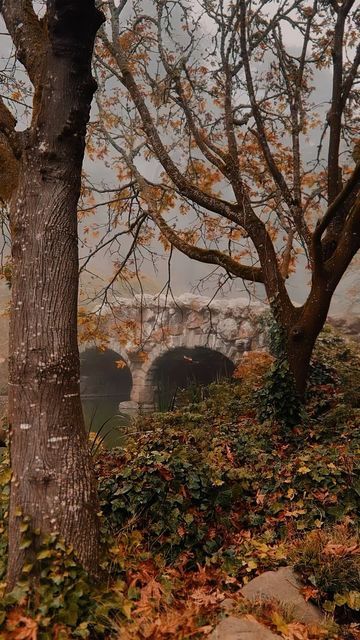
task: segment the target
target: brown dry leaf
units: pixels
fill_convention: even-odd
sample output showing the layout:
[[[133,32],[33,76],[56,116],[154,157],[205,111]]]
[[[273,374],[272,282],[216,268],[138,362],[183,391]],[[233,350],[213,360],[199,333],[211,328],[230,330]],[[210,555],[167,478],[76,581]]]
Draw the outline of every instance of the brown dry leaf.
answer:
[[[157,626],[155,622],[148,622],[150,623],[146,623],[141,626],[141,637],[144,638],[148,639],[149,638],[153,638],[156,631],[156,626]]]
[[[9,640],[37,640],[37,634],[38,626],[37,622],[33,619],[26,616],[20,611],[15,609],[8,614],[6,627],[9,632],[8,636],[7,636]]]
[[[225,599],[225,595],[217,589],[212,592],[208,592],[201,588],[197,588],[191,595],[191,598],[196,602],[197,606],[202,607],[202,606],[206,607],[218,604]]]
[[[197,635],[200,633],[204,635],[209,635],[212,631],[214,627],[211,625],[205,625],[201,627],[195,629],[190,633],[187,635],[190,637],[193,635]]]
[[[318,589],[312,586],[308,585],[301,588],[300,591],[301,593],[305,599],[307,601],[312,598],[316,598],[318,594]]]
[[[350,555],[356,555],[360,553],[360,545],[356,544],[351,546],[348,546],[340,544],[330,543],[329,541],[323,549],[323,553],[327,555],[339,556]]]
[[[124,360],[116,360],[115,362],[116,366],[118,369],[122,369],[128,366]]]
[[[234,464],[234,457],[229,446],[227,444],[226,447],[226,457],[231,464]]]
[[[244,352],[242,359],[240,363],[233,373],[233,377],[237,379],[248,379],[249,377],[257,379],[262,377],[270,367],[274,360],[272,356],[264,352],[258,351],[254,351],[250,352]]]
[[[65,638],[70,640],[70,636],[68,631],[64,625],[56,624],[53,626],[54,640],[58,640],[60,636],[62,640],[66,639]]]
[[[258,623],[259,621],[254,615],[250,614],[246,614],[245,616],[244,614],[244,618],[252,622],[254,622]]]
[[[304,624],[296,622],[287,624],[287,633],[284,637],[289,640],[309,640],[309,637],[307,628]]]
[[[159,602],[163,594],[163,587],[155,578],[151,578],[145,586],[141,590],[140,603],[145,603],[150,600],[154,603],[154,601]]]
[[[164,480],[169,481],[173,479],[174,477],[173,473],[168,469],[159,463],[155,465],[155,467],[158,471],[160,475]]]
[[[277,631],[280,632],[283,636],[288,637],[289,627],[282,615],[277,611],[273,611],[271,615],[271,619],[272,623],[276,626]]]
[[[329,496],[329,492],[326,490],[321,489],[317,489],[312,492],[314,497],[321,502],[325,502],[325,501]]]
[[[327,629],[316,624],[311,624],[313,625],[308,625],[307,629],[308,629],[309,636],[312,640],[316,638],[318,640],[324,639],[328,638],[328,629]]]

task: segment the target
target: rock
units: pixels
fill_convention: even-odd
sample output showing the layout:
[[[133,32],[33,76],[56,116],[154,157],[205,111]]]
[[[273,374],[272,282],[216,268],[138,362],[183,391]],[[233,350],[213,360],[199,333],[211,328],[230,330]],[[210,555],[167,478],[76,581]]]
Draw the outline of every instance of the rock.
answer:
[[[306,601],[300,592],[302,585],[297,576],[291,567],[283,567],[276,571],[269,571],[262,574],[254,579],[242,588],[241,594],[249,600],[276,600],[281,604],[291,608],[291,612],[296,620],[305,624],[321,623],[323,616],[319,609],[312,604]]]
[[[239,350],[243,352],[246,351],[250,350],[251,346],[251,339],[249,338],[245,338],[247,339],[239,339],[235,340],[235,344],[238,349]]]
[[[141,319],[143,323],[150,322],[154,322],[154,321],[156,317],[156,310],[155,310],[151,308],[143,308],[142,311],[141,315]]]
[[[177,324],[178,325],[182,325],[184,321],[184,312],[182,309],[176,308],[175,309],[171,309],[169,313],[169,323]]]
[[[227,318],[221,322],[219,326],[219,330],[222,337],[227,340],[232,340],[239,337],[239,325],[237,321],[232,318]]]
[[[169,334],[172,336],[178,336],[183,334],[184,330],[183,326],[179,324],[169,324]]]
[[[245,321],[243,322],[242,322],[238,331],[238,334],[239,338],[248,338],[253,336],[256,330],[254,323],[250,323],[249,321]]]
[[[214,630],[210,636],[210,640],[276,640],[280,639],[280,636],[276,635],[264,626],[255,620],[244,618],[246,617],[238,618],[230,616],[221,621]]]
[[[201,327],[204,323],[204,319],[202,314],[192,311],[189,315],[187,320],[186,327],[188,329],[195,329]]]
[[[179,306],[188,307],[195,310],[200,310],[204,308],[204,299],[207,305],[208,300],[201,296],[189,293],[184,293],[177,298],[177,303],[178,301]]]
[[[360,318],[356,315],[350,315],[347,319],[347,325],[352,335],[355,335],[360,336]]]
[[[260,350],[262,350],[266,349],[268,343],[266,334],[262,333],[258,333],[252,340],[251,346],[256,350],[262,349]]]
[[[130,415],[134,415],[138,413],[139,411],[139,404],[138,402],[129,400],[130,401],[123,401],[119,403],[119,409],[120,413],[125,413]]]
[[[225,598],[221,603],[221,609],[222,609],[228,613],[233,609],[236,605],[237,604],[235,600],[230,598]]]

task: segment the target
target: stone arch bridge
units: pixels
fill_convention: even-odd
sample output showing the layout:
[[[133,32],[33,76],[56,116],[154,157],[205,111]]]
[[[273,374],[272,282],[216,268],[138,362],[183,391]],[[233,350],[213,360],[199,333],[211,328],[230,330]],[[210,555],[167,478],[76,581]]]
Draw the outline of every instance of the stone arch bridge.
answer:
[[[103,382],[105,391],[115,395],[117,388],[120,392],[118,396],[120,410],[127,412],[137,411],[140,406],[147,411],[160,403],[162,393],[166,402],[175,388],[183,386],[193,377],[194,381],[208,383],[220,376],[231,375],[245,351],[264,349],[264,336],[259,320],[267,307],[259,303],[251,303],[245,298],[215,300],[209,303],[208,298],[190,294],[185,294],[175,299],[148,295],[118,299],[115,314],[121,323],[128,321],[141,329],[141,347],[137,346],[130,340],[121,346],[115,337],[111,338],[108,353],[96,355],[95,349],[83,349],[81,354],[83,396],[94,394],[106,376],[105,359],[110,364],[122,359],[126,365],[115,372],[111,381]],[[94,373],[88,365],[92,357]]]

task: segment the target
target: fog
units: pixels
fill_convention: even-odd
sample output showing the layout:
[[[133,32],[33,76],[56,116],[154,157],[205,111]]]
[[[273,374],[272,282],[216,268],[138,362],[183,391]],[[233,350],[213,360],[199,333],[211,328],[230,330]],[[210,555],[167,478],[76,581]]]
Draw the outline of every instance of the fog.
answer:
[[[229,281],[220,270],[214,270],[213,266],[205,265],[191,260],[174,249],[170,264],[169,257],[158,242],[154,242],[152,248],[158,255],[155,266],[150,260],[144,260],[139,264],[143,280],[144,290],[155,294],[163,290],[170,277],[173,293],[177,295],[187,291],[198,292],[210,298],[214,295],[231,297],[248,296],[265,300],[264,288],[260,285],[253,286],[236,279]],[[338,288],[333,300],[330,313],[334,315],[360,312],[360,275],[355,261]],[[94,287],[102,288],[113,272],[113,263],[118,257],[105,252],[95,256],[89,265],[90,273],[82,277],[86,286],[92,279]],[[0,57],[2,61],[1,76],[3,80],[5,96],[11,94],[14,60],[11,56],[11,43],[3,23],[0,26]],[[309,286],[310,273],[305,267],[305,259],[300,259],[296,272],[290,276],[287,284],[291,299],[299,305],[306,299]],[[81,222],[79,226],[80,246],[80,255],[83,263],[89,252],[93,250],[97,240],[89,241],[89,236],[84,237],[84,226],[89,224],[96,226],[106,224],[107,216],[105,208],[98,208],[95,214]],[[84,164],[84,172],[95,185],[116,184],[110,168],[101,160],[91,161],[87,155]],[[315,79],[316,88],[313,97],[315,102],[322,105],[324,115],[327,107],[325,103],[328,98],[330,78],[327,70],[318,73]],[[11,102],[11,107],[18,119],[18,129],[27,127],[31,111],[22,104]],[[159,173],[159,168],[154,162],[153,166],[146,165],[146,176],[155,182]],[[311,157],[313,146],[317,144],[314,138],[314,142],[302,140],[305,156]],[[16,77],[25,82],[26,78],[21,66],[16,72]],[[121,253],[126,252],[129,243],[125,238],[121,244]],[[31,104],[30,95],[19,102]],[[202,22],[204,30],[210,28],[205,19]],[[98,114],[94,105],[92,113],[93,119]],[[130,295],[130,290],[124,287],[124,293]],[[291,41],[291,32],[284,35]]]

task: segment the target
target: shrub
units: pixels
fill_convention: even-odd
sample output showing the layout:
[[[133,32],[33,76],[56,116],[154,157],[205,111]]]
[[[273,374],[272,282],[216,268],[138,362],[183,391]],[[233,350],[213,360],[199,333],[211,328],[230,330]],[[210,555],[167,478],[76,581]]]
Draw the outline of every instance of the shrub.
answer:
[[[312,597],[328,611],[334,612],[337,619],[342,621],[360,618],[360,538],[358,529],[349,520],[342,524],[327,528],[321,531],[312,531],[295,545],[292,556],[296,569],[302,574],[303,578],[315,588],[312,592]]]
[[[258,418],[262,423],[268,420],[277,422],[286,428],[291,428],[301,423],[304,417],[303,403],[296,390],[295,381],[292,372],[290,371],[285,348],[285,336],[283,330],[276,321],[272,313],[268,312],[262,319],[268,347],[270,352],[275,360],[272,366],[264,376],[262,388],[257,391],[254,395],[255,402],[257,407],[257,414]]]
[[[246,576],[247,570],[238,560],[233,542],[240,531],[250,531],[252,538],[278,544],[287,536],[322,527],[324,522],[339,522],[347,515],[355,514],[359,508],[360,434],[354,427],[356,416],[353,409],[334,425],[328,413],[315,423],[308,421],[285,436],[275,423],[260,424],[252,414],[243,415],[241,403],[241,385],[211,385],[207,397],[198,405],[191,405],[191,410],[141,417],[138,433],[129,437],[125,449],[105,453],[97,462],[103,513],[115,532],[128,529],[140,530],[145,542],[154,553],[160,552],[173,559],[186,550],[191,552],[193,561],[212,560],[218,551],[228,563],[231,554],[239,572]]]
[[[318,338],[314,351],[314,358],[323,363],[329,364],[336,369],[336,376],[340,385],[344,403],[353,408],[360,408],[360,350],[358,344],[349,340],[346,340],[340,335],[330,326],[326,325]]]
[[[264,381],[264,386],[255,393],[255,400],[258,407],[258,418],[262,423],[269,420],[277,422],[287,428],[291,428],[301,423],[305,416],[303,403],[298,394],[295,387],[295,382],[286,359],[277,359],[269,371],[265,376]]]
[[[252,351],[248,352],[244,352],[242,359],[238,366],[236,368],[233,374],[233,378],[251,384],[253,388],[259,387],[263,382],[263,378],[273,363],[274,359],[269,353],[261,351]]]

